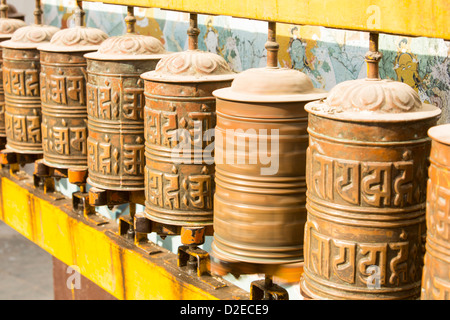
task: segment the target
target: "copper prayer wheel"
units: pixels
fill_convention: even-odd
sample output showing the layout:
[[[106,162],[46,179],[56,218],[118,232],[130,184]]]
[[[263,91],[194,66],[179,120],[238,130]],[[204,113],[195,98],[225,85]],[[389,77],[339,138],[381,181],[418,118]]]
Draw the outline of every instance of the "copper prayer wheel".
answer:
[[[231,87],[214,91],[214,95],[217,99],[217,118],[215,148],[216,174],[216,191],[214,199],[214,238],[211,255],[222,264],[246,264],[249,270],[273,275],[276,268],[286,265],[296,265],[299,269],[303,260],[303,230],[306,219],[305,200],[306,202],[305,164],[308,141],[307,126],[307,115],[303,106],[308,102],[326,97],[327,92],[314,88],[311,79],[298,70],[277,67],[276,51],[279,47],[273,38],[271,41],[271,26],[269,22],[269,41],[265,44],[268,51],[268,66],[264,68],[249,69],[236,76]],[[270,156],[271,161],[265,160]]]
[[[371,32],[369,50],[366,56],[368,78],[342,82],[332,89],[327,100],[308,104],[304,107],[309,113],[308,133],[310,137],[307,158],[307,206],[308,218],[305,228],[305,254],[304,273],[299,284],[303,297],[317,299],[419,299],[423,262],[424,242],[426,229],[425,218],[426,184],[430,141],[426,130],[435,125],[441,112],[437,107],[421,102],[417,93],[407,84],[389,80],[383,80],[378,77],[378,62],[382,56],[378,49],[378,35]]]
[[[63,169],[87,169],[87,123],[86,68],[87,64],[84,54],[98,50],[99,46],[108,36],[102,30],[83,26],[83,12],[80,6],[77,11],[77,26],[59,31],[52,38],[49,44],[39,46],[40,53],[41,71],[40,81],[41,85],[42,117],[43,161],[46,166]]]
[[[144,153],[144,84],[140,76],[144,72],[154,70],[157,63],[165,53],[164,45],[156,38],[149,36],[138,35],[134,33],[134,23],[135,19],[132,13],[132,8],[129,8],[129,14],[126,19],[129,29],[127,35],[111,37],[104,41],[97,52],[86,54],[88,77],[87,91],[88,103],[88,122],[89,134],[87,147],[89,172],[88,183],[98,188],[117,190],[144,190],[144,168],[145,164]]]
[[[191,27],[188,31],[190,46],[188,51],[173,53],[161,59],[155,70],[142,74],[145,84],[145,106],[144,110],[145,126],[145,157],[146,161],[145,172],[145,214],[147,218],[158,223],[177,226],[198,227],[213,225],[214,164],[213,155],[205,138],[215,126],[216,120],[214,90],[229,86],[235,75],[221,56],[215,54],[198,50],[196,42],[199,31],[196,27],[196,16],[191,15]],[[176,149],[183,145],[183,150]]]
[[[446,124],[433,127],[427,132],[432,141],[430,157],[429,177],[427,187],[426,218],[427,228],[425,262],[423,270],[421,300],[450,300],[450,124]]]
[[[426,180],[430,142],[426,131],[435,124],[441,112],[439,108],[421,102],[417,93],[405,83],[375,78],[368,78],[343,82],[332,89],[327,100],[308,104],[304,107],[309,113],[308,133],[310,137],[307,158],[307,204],[308,218],[305,228],[305,254],[304,273],[300,284],[302,293],[305,297],[317,299],[417,299],[420,294],[420,282],[422,273],[424,237],[426,231],[425,218]]]
[[[3,51],[3,79],[6,103],[5,114],[5,125],[7,140],[7,148],[18,153],[42,153],[41,118],[41,104],[39,80],[40,78],[40,56],[37,46],[49,42],[52,37],[59,29],[58,27],[42,25],[42,12],[40,8],[40,1],[36,1],[35,24],[20,28],[14,32],[11,39],[2,43]]]
[[[8,6],[4,0],[2,0],[0,6],[0,42],[6,41],[11,39],[13,33],[18,29],[27,25],[23,20],[8,18]],[[5,115],[4,117],[5,109],[5,100],[3,84],[3,72],[0,72],[0,140],[0,144],[4,144],[1,146],[3,148],[6,140],[5,121]],[[2,56],[2,48],[0,45],[0,67],[3,63]]]

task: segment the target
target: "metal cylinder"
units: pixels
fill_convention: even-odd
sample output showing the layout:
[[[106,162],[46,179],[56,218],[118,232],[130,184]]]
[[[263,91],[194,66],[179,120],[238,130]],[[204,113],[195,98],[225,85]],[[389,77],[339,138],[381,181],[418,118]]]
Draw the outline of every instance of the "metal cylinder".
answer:
[[[302,293],[305,297],[317,299],[417,299],[420,294],[420,284],[423,262],[423,251],[425,231],[425,212],[427,160],[431,145],[426,131],[436,123],[441,109],[428,104],[422,104],[417,93],[405,83],[378,79],[362,79],[343,82],[333,88],[326,101],[309,103],[304,107],[309,113],[308,131],[310,136],[307,157],[307,222],[305,228],[305,252],[304,273],[300,283]]]
[[[39,83],[40,75],[40,55],[37,46],[49,42],[51,38],[60,28],[39,24],[19,28],[13,35],[11,39],[2,43],[3,51],[3,78],[6,102],[5,113],[5,125],[7,140],[7,148],[19,153],[42,153],[41,116],[41,108],[40,87]]]
[[[37,47],[40,51],[41,73],[40,81],[41,85],[42,117],[43,162],[50,167],[65,169],[87,169],[87,130],[86,61],[84,54],[98,50],[99,46],[108,36],[99,29],[81,26],[77,26],[72,28],[61,30],[53,36],[50,43]]]
[[[6,9],[4,14],[4,12],[1,13],[2,17],[0,17],[0,43],[11,39],[13,33],[18,29],[22,27],[26,26],[25,22],[21,20],[15,19],[11,19],[7,18]],[[5,122],[5,100],[3,84],[3,72],[0,72],[0,140],[6,139]],[[2,48],[0,45],[0,68],[3,64],[2,53]],[[3,144],[2,148],[5,146]]]
[[[154,70],[157,63],[165,53],[164,47],[160,41],[153,37],[133,34],[127,34],[122,36],[112,37],[104,41],[97,52],[86,54],[88,77],[87,91],[88,101],[88,122],[89,134],[87,147],[89,172],[88,183],[98,188],[117,190],[144,190],[144,168],[145,164],[144,153],[144,84],[140,76],[144,72]]]
[[[154,71],[142,74],[145,84],[145,106],[144,110],[145,124],[145,192],[146,196],[145,213],[149,219],[163,224],[183,226],[202,226],[213,225],[214,164],[209,135],[214,128],[216,120],[214,90],[229,86],[235,75],[230,69],[223,58],[215,54],[195,49],[171,54],[161,60]]]
[[[426,300],[450,300],[450,124],[447,124],[433,127],[427,132],[432,141],[430,157],[429,177],[427,187],[426,216],[427,230],[425,259],[423,273],[421,299]]]
[[[214,239],[211,253],[214,258],[224,262],[242,262],[259,267],[264,265],[272,267],[293,264],[299,265],[303,260],[303,230],[306,219],[305,200],[305,160],[308,141],[307,129],[307,114],[303,108],[307,102],[326,97],[327,92],[314,88],[312,82],[305,74],[295,70],[273,67],[245,70],[233,80],[232,87],[214,91],[214,95],[217,99],[217,118],[215,148],[216,172],[216,191],[214,199]]]

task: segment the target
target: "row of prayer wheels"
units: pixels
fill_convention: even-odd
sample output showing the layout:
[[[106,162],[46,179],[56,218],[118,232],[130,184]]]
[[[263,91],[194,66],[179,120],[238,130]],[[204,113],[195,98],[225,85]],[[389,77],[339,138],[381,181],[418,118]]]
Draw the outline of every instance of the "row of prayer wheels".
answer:
[[[197,50],[198,32],[196,14],[190,14],[189,51],[174,53],[166,52],[161,42],[150,36],[137,35],[134,30],[135,20],[131,6],[126,17],[127,34],[110,38],[102,30],[85,27],[81,0],[76,11],[76,27],[62,30],[41,24],[40,4],[37,0],[36,25],[25,27],[18,22],[10,40],[3,42],[3,84],[6,102],[5,125],[6,149],[21,154],[42,154],[42,163],[52,168],[87,171],[87,183],[96,188],[124,192],[144,192],[145,212],[135,217],[133,228],[142,233],[154,231],[153,227],[138,225],[143,219],[167,227],[158,230],[163,235],[173,225],[192,254],[203,241],[205,232],[213,227],[212,261],[216,272],[263,273],[268,276],[262,288],[275,296],[281,292],[270,280],[273,275],[294,274],[306,299],[416,299],[420,297],[427,299],[450,299],[450,125],[436,126],[440,111],[437,107],[421,102],[416,92],[406,84],[378,78],[378,35],[370,34],[370,50],[366,56],[368,78],[340,83],[329,93],[315,88],[307,76],[297,70],[278,68],[275,23],[269,22],[267,48],[267,66],[235,74],[220,55]]]

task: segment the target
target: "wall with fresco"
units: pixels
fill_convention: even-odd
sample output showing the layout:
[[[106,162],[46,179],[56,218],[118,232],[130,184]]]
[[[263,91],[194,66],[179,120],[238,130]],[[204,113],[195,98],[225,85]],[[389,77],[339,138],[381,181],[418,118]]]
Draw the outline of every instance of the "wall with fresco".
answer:
[[[368,33],[338,30],[320,27],[279,24],[277,28],[278,34],[277,40],[280,44],[279,59],[280,66],[297,69],[309,75],[315,86],[329,90],[336,84],[346,80],[365,77],[365,63],[363,57],[368,48]],[[448,111],[450,104],[450,42],[441,39],[419,38],[411,38],[402,36],[380,35],[380,48],[384,55],[380,68],[381,77],[405,82],[416,90],[423,101],[437,105],[444,111],[440,123],[450,122],[450,115]],[[266,53],[264,47],[267,26],[265,22],[221,16],[213,16],[199,15],[199,24],[201,32],[199,38],[199,48],[216,53],[224,57],[234,71],[240,71],[265,65]],[[187,43],[186,31],[188,27],[188,14],[154,9],[136,8],[137,28],[138,33],[151,35],[160,39],[169,51],[181,51],[186,49]],[[116,6],[97,3],[85,3],[87,25],[100,28],[112,36],[125,33],[124,17],[125,13],[125,6]],[[72,15],[75,4],[75,0],[43,0],[45,23],[67,28],[72,23]]]
[[[322,27],[279,24],[277,28],[277,40],[280,44],[279,59],[280,66],[297,69],[309,75],[315,86],[329,90],[338,83],[347,80],[365,77],[366,68],[363,56],[368,49],[368,33],[362,32],[337,30]],[[439,106],[443,111],[440,123],[450,123],[450,42],[441,39],[421,38],[411,38],[402,36],[380,35],[380,48],[384,55],[380,67],[380,77],[405,82],[415,89],[423,101]],[[267,35],[267,23],[224,16],[215,16],[199,15],[199,27],[201,31],[198,48],[216,53],[224,57],[232,69],[238,72],[251,68],[264,66],[266,59],[265,43]],[[157,9],[136,8],[137,32],[159,38],[169,51],[181,51],[186,49],[187,43],[188,14]],[[126,11],[125,6],[119,6],[85,2],[87,25],[102,29],[111,36],[123,34],[125,30],[124,18]],[[73,22],[72,14],[75,7],[75,0],[43,0],[45,23],[61,27],[69,27]]]

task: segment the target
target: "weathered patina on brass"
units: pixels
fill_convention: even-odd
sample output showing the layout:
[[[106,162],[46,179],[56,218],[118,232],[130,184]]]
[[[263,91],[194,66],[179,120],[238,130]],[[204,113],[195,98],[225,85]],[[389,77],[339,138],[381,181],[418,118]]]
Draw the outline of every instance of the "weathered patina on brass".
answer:
[[[2,0],[0,4],[0,42],[2,42],[11,39],[13,33],[18,29],[27,25],[23,20],[8,18],[8,6],[5,0]],[[6,143],[5,120],[5,101],[3,83],[3,72],[0,72],[0,148],[3,149]],[[0,45],[0,68],[3,64],[2,55],[2,48]]]
[[[429,177],[427,187],[426,216],[427,229],[425,261],[423,270],[421,300],[450,300],[450,124],[446,124],[433,127],[427,132],[432,141],[430,157]]]
[[[39,51],[36,49],[38,45],[49,42],[51,38],[59,29],[58,27],[42,25],[42,12],[39,0],[36,0],[35,24],[23,27],[14,32],[10,40],[2,42],[3,54],[3,79],[6,103],[5,110],[5,127],[7,139],[7,148],[18,153],[42,153],[41,118],[41,105],[39,81],[40,73]]]
[[[191,26],[188,30],[189,38],[189,50],[171,54],[161,59],[155,70],[141,75],[145,82],[145,96],[146,104],[144,109],[145,127],[145,191],[146,195],[145,214],[148,219],[161,224],[189,227],[211,226],[213,221],[214,163],[211,145],[212,130],[216,124],[215,101],[212,92],[217,89],[229,86],[235,76],[223,58],[216,54],[197,50],[197,39],[199,31],[196,25],[196,15],[191,14]]]
[[[145,164],[144,151],[144,81],[139,77],[142,73],[154,70],[157,63],[166,53],[163,45],[157,38],[136,34],[134,30],[135,19],[132,13],[131,6],[126,21],[128,28],[127,35],[111,37],[104,41],[97,52],[86,54],[88,78],[87,90],[89,138],[87,146],[89,174],[88,183],[96,187],[109,190],[144,190],[144,168]]]
[[[217,99],[217,118],[215,148],[216,174],[216,191],[214,199],[214,238],[211,255],[225,265],[230,262],[237,266],[241,263],[247,264],[246,273],[257,273],[274,274],[276,269],[289,265],[300,270],[303,259],[303,228],[306,220],[305,197],[306,188],[305,179],[305,160],[308,141],[307,128],[307,115],[303,106],[308,102],[327,97],[325,91],[314,88],[311,80],[303,73],[296,70],[277,67],[277,55],[278,45],[275,40],[275,25],[269,23],[268,41],[266,47],[268,54],[267,67],[246,70],[237,76],[230,87],[212,92]],[[270,163],[264,157],[270,157]]]
[[[84,26],[84,12],[81,7],[82,3],[78,2],[79,6],[75,14],[77,19],[75,27],[62,30],[56,33],[52,38],[50,43],[37,47],[40,51],[41,73],[40,77],[42,108],[42,124],[43,162],[50,167],[65,169],[87,169],[87,133],[86,62],[84,54],[98,50],[99,46],[108,36],[99,29]]]
[[[416,299],[420,296],[425,230],[425,208],[427,171],[430,140],[427,136],[427,130],[435,125],[441,112],[439,108],[421,102],[417,93],[407,84],[378,78],[377,70],[373,70],[381,56],[373,53],[377,51],[376,39],[371,34],[371,49],[366,57],[368,61],[368,78],[343,82],[331,90],[326,101],[308,103],[305,108],[309,115],[308,130],[310,139],[307,155],[307,222],[305,228],[305,252],[304,273],[300,283],[301,291],[306,298],[321,299]]]

